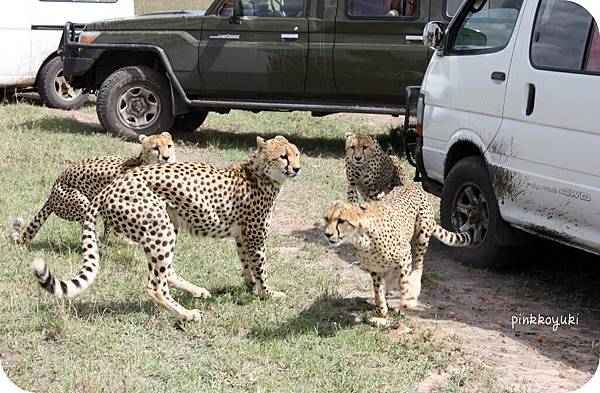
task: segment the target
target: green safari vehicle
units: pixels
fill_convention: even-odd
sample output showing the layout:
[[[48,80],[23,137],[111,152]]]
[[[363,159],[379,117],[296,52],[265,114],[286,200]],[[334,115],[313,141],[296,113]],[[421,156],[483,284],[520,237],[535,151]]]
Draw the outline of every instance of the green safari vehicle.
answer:
[[[404,112],[405,87],[419,85],[432,52],[422,44],[422,31],[427,21],[449,19],[459,5],[460,0],[215,0],[206,11],[183,11],[155,13],[128,18],[89,23],[84,27],[66,23],[61,44],[65,75],[74,87],[98,93],[97,106],[98,117],[106,130],[129,139],[170,129],[189,131],[199,127],[210,111],[226,113],[232,109],[259,111],[311,111],[315,116],[340,112],[373,113],[398,116]]]

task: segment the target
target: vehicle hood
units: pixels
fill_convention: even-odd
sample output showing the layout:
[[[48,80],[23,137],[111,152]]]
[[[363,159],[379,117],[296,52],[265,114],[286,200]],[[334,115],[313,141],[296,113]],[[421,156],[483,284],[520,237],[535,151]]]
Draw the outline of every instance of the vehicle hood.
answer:
[[[165,30],[169,28],[169,25],[174,24],[180,25],[181,22],[194,18],[202,17],[206,11],[192,10],[181,10],[179,11],[174,11],[160,12],[145,14],[129,17],[103,20],[89,23],[85,27],[85,31],[103,31],[126,30]]]

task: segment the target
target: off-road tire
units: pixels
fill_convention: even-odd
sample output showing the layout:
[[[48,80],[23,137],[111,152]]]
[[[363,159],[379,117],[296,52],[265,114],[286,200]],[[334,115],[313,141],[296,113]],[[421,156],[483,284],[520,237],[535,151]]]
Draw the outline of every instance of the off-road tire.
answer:
[[[64,99],[57,91],[55,85],[57,76],[63,70],[63,63],[61,57],[54,57],[43,65],[38,75],[37,82],[37,90],[42,100],[47,107],[68,110],[72,110],[81,107],[87,100],[89,95],[83,92],[71,99]]]
[[[172,130],[177,133],[185,133],[192,132],[199,128],[204,122],[208,114],[208,111],[200,111],[198,112],[192,112],[185,114],[177,116],[175,119]]]
[[[450,171],[444,183],[441,199],[441,223],[444,228],[454,231],[459,231],[456,216],[457,199],[466,187],[477,188],[486,202],[487,209],[487,230],[482,240],[479,244],[463,248],[454,248],[450,251],[456,259],[467,265],[479,268],[504,268],[514,263],[508,254],[511,248],[506,247],[514,231],[502,218],[499,211],[497,199],[495,195],[485,162],[481,157],[474,156],[461,159]]]
[[[145,66],[130,66],[116,70],[103,82],[98,93],[97,106],[97,114],[103,128],[107,131],[128,140],[137,141],[141,134],[150,135],[170,130],[174,121],[171,102],[170,85],[165,75]],[[152,93],[159,103],[156,118],[147,126],[136,128],[129,126],[122,118],[119,112],[119,107],[122,96],[132,89],[143,89]]]

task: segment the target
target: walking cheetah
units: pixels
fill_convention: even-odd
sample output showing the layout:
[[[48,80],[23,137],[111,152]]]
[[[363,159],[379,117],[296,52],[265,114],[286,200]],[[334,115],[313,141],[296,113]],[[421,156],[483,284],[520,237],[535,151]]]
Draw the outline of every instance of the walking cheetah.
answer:
[[[345,161],[347,178],[349,183],[347,195],[347,200],[351,202],[358,202],[358,192],[366,201],[377,199],[395,187],[395,186],[406,185],[406,175],[400,161],[396,156],[387,154],[381,147],[378,141],[373,136],[362,134],[354,134],[349,132],[345,134],[346,140],[346,152]]]
[[[435,222],[433,209],[422,189],[412,186],[395,188],[380,200],[359,204],[355,202],[337,203],[325,213],[325,235],[331,245],[340,245],[346,242],[352,244],[363,265],[369,270],[372,278],[378,315],[372,321],[378,324],[385,323],[388,311],[384,293],[386,283],[388,293],[395,290],[399,280],[400,286],[400,298],[402,307],[408,309],[416,307],[421,290],[421,279],[423,268],[423,259],[432,235],[448,246],[467,246],[470,242],[469,234],[449,232]],[[417,239],[415,256],[413,264],[410,241],[416,233]]]
[[[84,250],[84,260],[82,268],[72,279],[64,281],[55,277],[43,260],[37,259],[31,264],[42,287],[58,297],[73,297],[88,288],[96,277],[99,267],[97,239],[95,222],[99,215],[113,228],[142,246],[146,255],[148,267],[146,294],[173,315],[188,320],[200,319],[200,310],[187,310],[171,297],[170,287],[178,288],[200,298],[211,297],[209,292],[186,281],[175,273],[173,262],[177,228],[184,228],[194,236],[223,238],[232,237],[236,240],[245,284],[251,292],[258,280],[258,295],[262,298],[284,295],[270,289],[267,283],[265,264],[265,243],[269,230],[274,201],[286,180],[297,176],[301,171],[298,149],[281,135],[269,140],[257,137],[258,150],[246,162],[223,169],[200,163],[180,162],[173,164],[139,167],[123,175],[106,188],[93,200],[83,223],[82,245]]]
[[[70,221],[78,221],[83,225],[85,211],[93,198],[97,195],[116,178],[126,172],[138,166],[156,163],[170,163],[175,162],[175,154],[171,136],[167,131],[160,134],[149,136],[142,135],[138,138],[143,148],[139,155],[127,159],[115,156],[105,156],[85,160],[75,164],[63,171],[54,184],[50,195],[43,207],[24,231],[24,221],[19,217],[13,224],[13,239],[16,244],[28,245],[44,223],[52,213],[63,219]]]

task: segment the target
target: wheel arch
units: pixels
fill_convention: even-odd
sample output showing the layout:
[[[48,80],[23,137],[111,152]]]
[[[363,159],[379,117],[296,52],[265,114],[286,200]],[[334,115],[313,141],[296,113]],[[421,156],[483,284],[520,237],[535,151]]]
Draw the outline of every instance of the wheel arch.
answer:
[[[53,51],[53,52],[49,54],[39,66],[36,72],[36,77],[33,86],[37,86],[39,82],[39,79],[41,71],[47,63],[54,59],[54,58],[59,56],[57,51]]]
[[[460,130],[454,134],[450,139],[448,145],[449,146],[444,163],[444,179],[446,178],[452,168],[461,160],[467,157],[476,156],[483,158],[487,165],[489,161],[487,155],[485,154],[486,146],[477,133],[470,130]]]

